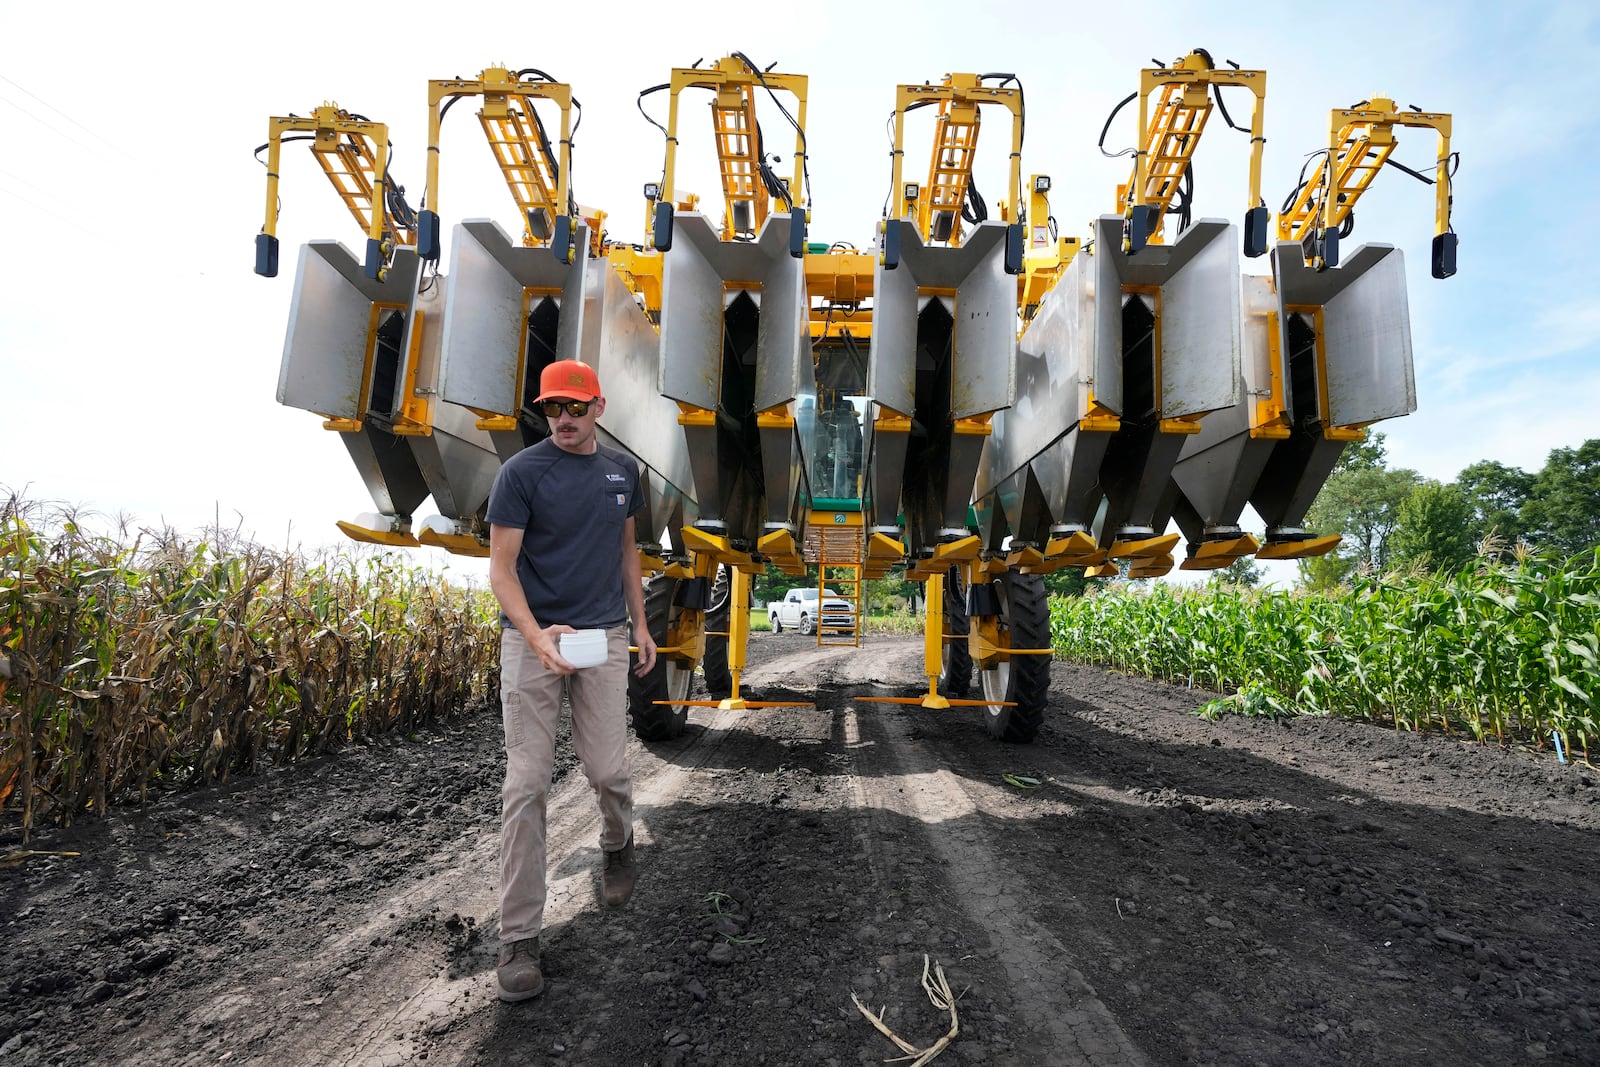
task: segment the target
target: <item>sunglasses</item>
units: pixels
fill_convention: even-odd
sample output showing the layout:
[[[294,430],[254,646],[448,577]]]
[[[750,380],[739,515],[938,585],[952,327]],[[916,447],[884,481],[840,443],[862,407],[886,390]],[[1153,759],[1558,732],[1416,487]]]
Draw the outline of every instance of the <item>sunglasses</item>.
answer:
[[[578,418],[585,416],[590,408],[592,401],[544,401],[541,405],[542,412],[547,418],[556,419],[563,410],[571,417]]]

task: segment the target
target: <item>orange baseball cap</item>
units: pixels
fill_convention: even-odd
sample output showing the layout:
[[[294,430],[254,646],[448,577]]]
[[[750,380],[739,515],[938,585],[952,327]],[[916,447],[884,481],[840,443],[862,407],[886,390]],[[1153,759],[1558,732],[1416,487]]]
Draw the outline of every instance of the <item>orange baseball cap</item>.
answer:
[[[559,397],[582,401],[591,401],[603,396],[596,372],[593,367],[574,360],[560,360],[550,364],[541,372],[540,385],[541,392],[534,402],[541,402],[547,399]]]

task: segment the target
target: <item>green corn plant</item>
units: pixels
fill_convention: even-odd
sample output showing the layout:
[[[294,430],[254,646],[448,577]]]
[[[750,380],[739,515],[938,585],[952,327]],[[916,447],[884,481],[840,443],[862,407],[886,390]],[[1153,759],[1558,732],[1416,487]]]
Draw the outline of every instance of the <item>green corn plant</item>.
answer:
[[[1367,575],[1334,593],[1160,588],[1144,593],[1115,590],[1051,602],[1051,634],[1058,656],[1236,694],[1202,706],[1203,713],[1337,715],[1404,729],[1463,733],[1477,740],[1548,747],[1554,734],[1584,758],[1600,732],[1600,554],[1600,550],[1560,562],[1519,551],[1507,562],[1499,551],[1488,551],[1456,573]]]

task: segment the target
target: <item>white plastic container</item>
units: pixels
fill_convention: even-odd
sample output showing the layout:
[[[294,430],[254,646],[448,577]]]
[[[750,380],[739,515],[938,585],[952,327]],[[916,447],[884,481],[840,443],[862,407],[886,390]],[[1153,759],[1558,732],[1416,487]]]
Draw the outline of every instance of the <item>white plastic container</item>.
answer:
[[[562,657],[575,667],[582,668],[597,666],[604,663],[607,658],[607,638],[606,631],[602,629],[587,629],[561,634],[559,647]]]

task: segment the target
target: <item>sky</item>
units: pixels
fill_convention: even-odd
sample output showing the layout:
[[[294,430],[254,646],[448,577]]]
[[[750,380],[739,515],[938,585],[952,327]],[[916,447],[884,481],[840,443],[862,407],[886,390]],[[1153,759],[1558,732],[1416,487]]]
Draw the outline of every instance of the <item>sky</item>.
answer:
[[[253,275],[253,241],[264,220],[265,168],[253,155],[273,115],[306,114],[326,100],[390,125],[393,175],[416,206],[423,188],[428,80],[534,66],[571,85],[584,110],[572,164],[576,199],[607,211],[614,238],[643,238],[642,185],[661,174],[663,137],[637,110],[636,95],[680,67],[737,51],[810,79],[808,134],[813,200],[811,239],[870,245],[889,185],[888,119],[897,83],[937,81],[950,71],[1016,73],[1027,92],[1023,172],[1052,176],[1051,209],[1064,235],[1086,235],[1092,217],[1112,210],[1130,164],[1095,147],[1108,113],[1137,86],[1140,69],[1199,48],[1268,74],[1263,195],[1275,212],[1294,185],[1306,155],[1325,143],[1328,111],[1378,95],[1454,116],[1459,274],[1441,282],[1428,276],[1434,190],[1390,168],[1362,200],[1346,251],[1365,241],[1395,244],[1405,252],[1419,408],[1414,415],[1382,424],[1391,463],[1443,481],[1482,458],[1537,471],[1550,451],[1600,435],[1600,300],[1583,182],[1600,171],[1600,13],[1590,4],[1346,3],[1331,33],[1299,3],[1139,4],[1137,26],[1117,4],[1050,14],[1036,5],[999,18],[968,2],[868,5],[830,0],[785,9],[591,2],[554,21],[549,5],[272,3],[221,25],[215,4],[46,4],[0,0],[0,366],[0,486],[96,514],[197,532],[218,521],[266,544],[311,549],[343,543],[333,523],[373,508],[352,463],[316,416],[276,404],[275,393],[298,245],[313,238],[365,243],[303,145],[285,145],[279,228],[284,269],[275,280]],[[514,234],[521,226],[477,125],[463,109],[445,120],[436,204],[447,222],[490,216]],[[1213,121],[1196,156],[1195,215],[1243,220],[1248,140]],[[677,186],[715,198],[710,136],[687,100]],[[975,175],[992,205],[1005,185],[1001,134],[980,145]],[[1429,172],[1435,151],[1429,131],[1402,131],[1395,159]],[[1132,105],[1111,126],[1108,149],[1134,143]],[[925,167],[925,141],[908,143],[908,174]],[[789,166],[781,118],[762,121]],[[665,93],[645,102],[664,121]]]

